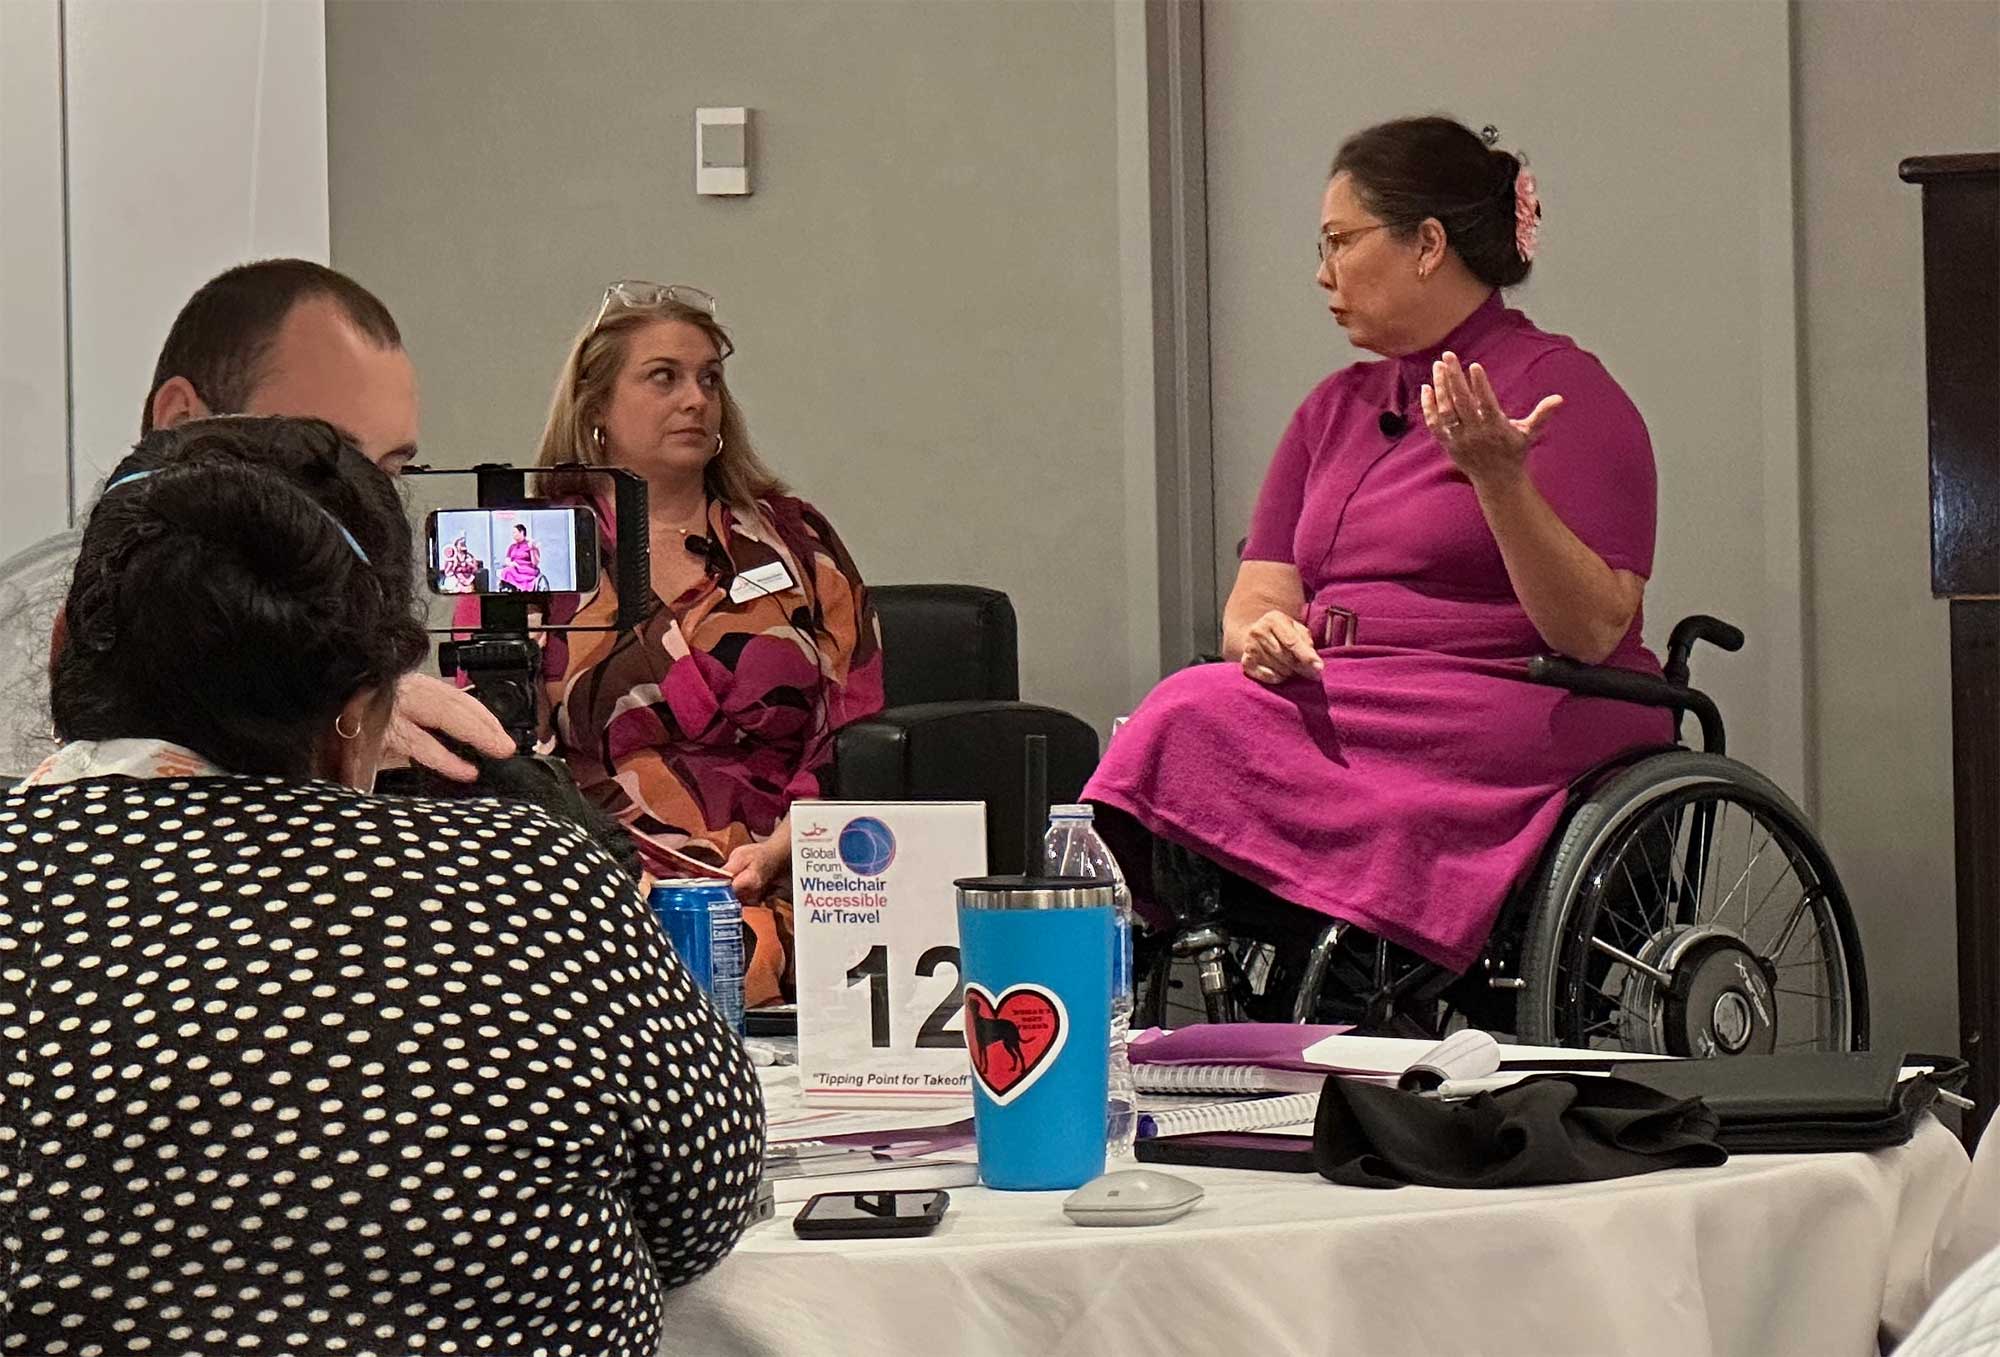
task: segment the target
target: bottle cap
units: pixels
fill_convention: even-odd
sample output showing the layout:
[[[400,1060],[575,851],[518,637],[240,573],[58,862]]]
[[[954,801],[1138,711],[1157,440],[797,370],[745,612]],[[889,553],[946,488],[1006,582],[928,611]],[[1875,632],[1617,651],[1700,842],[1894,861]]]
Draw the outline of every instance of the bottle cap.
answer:
[[[1094,808],[1089,803],[1051,804],[1050,809],[1050,819],[1094,819]]]

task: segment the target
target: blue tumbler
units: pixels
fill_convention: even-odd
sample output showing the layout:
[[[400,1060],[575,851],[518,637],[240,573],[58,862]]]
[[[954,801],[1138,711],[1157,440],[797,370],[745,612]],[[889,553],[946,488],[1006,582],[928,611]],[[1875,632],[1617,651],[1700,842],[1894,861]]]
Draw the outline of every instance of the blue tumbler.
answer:
[[[997,876],[956,881],[965,1011],[964,1029],[973,1072],[975,1128],[981,1182],[1003,1191],[1075,1189],[1104,1172],[1112,952],[1115,940],[1115,883],[1088,878]]]

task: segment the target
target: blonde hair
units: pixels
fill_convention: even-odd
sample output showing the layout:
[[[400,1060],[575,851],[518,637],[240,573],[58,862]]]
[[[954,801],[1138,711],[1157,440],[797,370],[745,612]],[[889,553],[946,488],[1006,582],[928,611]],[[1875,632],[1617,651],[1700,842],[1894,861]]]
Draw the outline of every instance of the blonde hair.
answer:
[[[599,321],[579,332],[558,375],[537,456],[537,464],[546,467],[579,462],[594,466],[609,465],[595,433],[615,383],[628,361],[631,334],[657,321],[677,321],[694,326],[708,336],[724,359],[734,351],[728,333],[707,311],[675,301],[664,300],[644,305],[614,304]],[[718,385],[722,404],[721,449],[703,468],[704,486],[710,497],[745,510],[758,500],[787,492],[785,484],[760,458],[751,443],[742,409],[727,387],[726,375]],[[556,475],[542,477],[544,492],[553,495],[579,494],[602,488],[601,479]]]

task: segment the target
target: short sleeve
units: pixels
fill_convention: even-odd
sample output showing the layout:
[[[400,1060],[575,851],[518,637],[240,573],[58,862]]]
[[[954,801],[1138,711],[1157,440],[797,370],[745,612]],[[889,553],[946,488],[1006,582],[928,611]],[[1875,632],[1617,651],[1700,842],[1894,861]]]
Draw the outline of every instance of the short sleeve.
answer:
[[[1523,373],[1519,407],[1524,414],[1549,394],[1561,394],[1564,402],[1528,456],[1528,470],[1537,489],[1569,529],[1612,568],[1648,577],[1652,574],[1657,520],[1657,475],[1649,435],[1637,408],[1594,356],[1580,350],[1565,347],[1536,360]]]
[[[1294,564],[1294,541],[1302,509],[1312,454],[1304,428],[1306,408],[1303,404],[1290,420],[1269,466],[1252,516],[1248,538],[1240,559]]]

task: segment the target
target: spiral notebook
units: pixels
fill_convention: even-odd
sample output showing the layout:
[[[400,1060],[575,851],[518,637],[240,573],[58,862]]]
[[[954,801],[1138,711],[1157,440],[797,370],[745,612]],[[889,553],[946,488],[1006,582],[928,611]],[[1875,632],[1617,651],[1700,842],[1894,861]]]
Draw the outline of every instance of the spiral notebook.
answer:
[[[1323,1086],[1326,1073],[1317,1071],[1275,1069],[1251,1064],[1197,1064],[1175,1065],[1135,1063],[1131,1066],[1136,1088],[1142,1093],[1175,1094],[1212,1093],[1314,1093]]]
[[[1317,1113],[1320,1094],[1313,1092],[1263,1098],[1231,1101],[1152,1112],[1141,1112],[1138,1119],[1138,1136],[1145,1139],[1209,1132],[1233,1132],[1267,1130],[1283,1127],[1310,1126]]]

